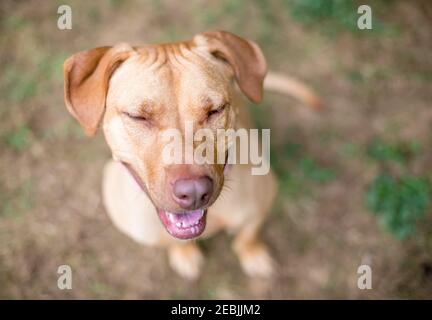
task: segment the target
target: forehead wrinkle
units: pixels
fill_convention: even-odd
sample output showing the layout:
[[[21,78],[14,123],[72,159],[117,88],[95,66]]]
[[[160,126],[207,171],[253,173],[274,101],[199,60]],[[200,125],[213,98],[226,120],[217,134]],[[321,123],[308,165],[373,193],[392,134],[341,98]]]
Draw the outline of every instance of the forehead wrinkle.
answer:
[[[150,67],[150,69],[155,71],[165,66],[168,61],[168,57],[167,53],[164,49],[164,48],[157,47],[153,50],[156,55],[156,60]]]
[[[152,50],[143,49],[138,51],[139,57],[137,61],[148,67],[152,65],[156,62],[158,57],[156,53]]]
[[[156,70],[163,66],[167,63],[168,57],[166,50],[163,46],[158,46],[151,45],[139,48],[137,51],[139,55],[139,62],[143,63],[143,65],[147,67],[151,70]]]
[[[140,107],[148,100],[153,101],[155,114],[160,114],[162,126],[183,127],[185,119],[202,112],[208,104],[207,98],[215,105],[225,102],[230,97],[229,80],[218,65],[203,53],[193,47],[181,43],[158,46],[148,46],[137,49],[137,55],[124,62],[116,71],[111,80],[117,87],[110,91],[115,91],[116,102],[126,107]]]
[[[116,71],[111,78],[107,100],[107,103],[116,105],[120,107],[138,108],[144,103],[151,101],[155,107],[161,104],[168,104],[168,98],[172,81],[167,69],[163,67],[156,69],[150,69],[142,59],[131,59],[122,64]]]
[[[192,104],[193,107],[198,107],[200,106],[205,107],[209,100],[215,105],[223,103],[229,99],[229,89],[226,82],[221,76],[217,75],[217,71],[204,65],[196,65],[196,64],[187,70],[190,71],[181,75],[180,87],[180,91],[182,98],[181,104]],[[193,87],[193,91],[189,89]]]
[[[207,83],[204,78],[207,73],[205,69],[205,64],[202,58],[192,54],[190,49],[186,43],[177,43],[168,47],[167,53],[169,57],[174,90],[174,94],[176,98],[176,106],[175,110],[177,122],[177,127],[183,128],[187,119],[191,113],[197,113],[196,105],[201,105],[202,98],[196,95],[197,79],[201,83]],[[205,85],[201,90],[207,91]]]

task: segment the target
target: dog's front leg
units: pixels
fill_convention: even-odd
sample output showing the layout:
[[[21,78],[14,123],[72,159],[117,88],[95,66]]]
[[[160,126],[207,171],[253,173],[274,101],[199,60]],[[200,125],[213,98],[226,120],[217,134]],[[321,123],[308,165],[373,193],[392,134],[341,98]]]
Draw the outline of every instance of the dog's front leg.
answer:
[[[196,279],[200,274],[201,270],[204,260],[204,258],[200,249],[196,242],[192,241],[186,241],[188,242],[172,244],[168,248],[168,254],[169,262],[171,266],[178,274],[187,279],[192,280]]]
[[[242,267],[245,273],[250,276],[269,277],[274,273],[275,262],[270,255],[266,246],[259,237],[258,232],[262,222],[258,221],[245,226],[241,229],[239,231],[235,237],[233,244],[233,248],[239,259]]]

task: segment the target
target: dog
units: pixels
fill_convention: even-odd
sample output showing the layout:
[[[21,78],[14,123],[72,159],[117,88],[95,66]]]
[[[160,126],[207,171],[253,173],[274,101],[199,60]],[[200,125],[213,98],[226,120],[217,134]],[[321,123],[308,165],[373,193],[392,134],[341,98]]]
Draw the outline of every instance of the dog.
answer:
[[[125,43],[83,51],[70,56],[64,63],[64,95],[67,108],[89,136],[94,135],[101,124],[113,158],[105,165],[103,177],[103,200],[109,216],[117,228],[140,244],[167,248],[170,266],[180,275],[192,280],[199,276],[204,260],[197,242],[191,239],[210,237],[222,229],[234,235],[233,248],[245,273],[250,276],[267,277],[273,275],[275,263],[259,235],[260,228],[271,210],[277,191],[277,183],[273,172],[263,175],[251,175],[251,164],[206,163],[202,164],[165,164],[161,156],[167,143],[161,140],[159,133],[172,127],[183,131],[185,121],[193,122],[195,130],[206,128],[215,133],[217,129],[253,128],[241,92],[254,103],[261,101],[263,94],[263,82],[267,89],[296,97],[308,105],[318,107],[320,102],[313,92],[300,82],[280,74],[270,73],[266,79],[267,67],[265,58],[257,43],[224,31],[198,33],[191,41],[134,47]]]

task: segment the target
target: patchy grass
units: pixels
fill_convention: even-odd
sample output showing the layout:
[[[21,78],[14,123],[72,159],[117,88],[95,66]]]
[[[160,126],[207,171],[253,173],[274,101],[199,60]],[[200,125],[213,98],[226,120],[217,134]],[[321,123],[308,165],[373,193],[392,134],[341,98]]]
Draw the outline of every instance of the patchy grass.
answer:
[[[201,12],[197,16],[199,20],[205,27],[209,27],[215,24],[219,21],[224,17],[236,15],[238,17],[237,28],[241,25],[239,25],[243,19],[242,8],[243,10],[243,5],[240,1],[223,0],[215,6],[204,8],[197,3],[193,10],[196,12]]]
[[[415,233],[417,222],[425,216],[432,199],[431,184],[427,177],[413,175],[410,171],[410,164],[421,151],[421,144],[417,141],[400,141],[389,143],[375,137],[370,142],[367,147],[367,155],[372,159],[377,162],[380,168],[378,173],[374,180],[369,186],[366,195],[366,205],[369,210],[379,217],[380,222],[384,228],[402,240]],[[398,164],[397,171],[392,164]]]
[[[56,140],[61,141],[66,141],[74,139],[86,139],[87,137],[84,132],[82,128],[79,124],[75,119],[70,118],[55,126],[50,127],[45,129],[41,136],[42,139],[48,142],[52,142]]]
[[[415,233],[417,222],[424,217],[431,203],[432,197],[430,182],[426,179],[421,177],[410,175],[404,175],[399,178],[395,178],[389,174],[382,173],[377,176],[369,187],[366,196],[366,205],[379,219],[384,228],[400,239],[404,239],[409,236]]]
[[[293,18],[297,21],[308,26],[317,27],[323,32],[332,35],[344,31],[349,31],[355,34],[361,34],[362,30],[358,30],[357,21],[360,16],[357,12],[358,7],[363,4],[367,4],[373,8],[372,15],[372,30],[368,30],[369,34],[395,35],[400,33],[399,28],[393,24],[385,24],[377,17],[391,5],[391,1],[379,1],[367,2],[339,0],[284,0],[283,3]],[[318,20],[320,23],[316,24]]]
[[[357,156],[359,155],[361,151],[359,147],[355,144],[350,142],[345,142],[338,146],[338,150],[339,154],[345,157],[352,157]]]
[[[34,202],[33,195],[34,194],[33,183],[31,180],[28,180],[11,192],[6,192],[3,187],[0,197],[1,205],[0,218],[9,218],[15,219],[23,217],[32,207]]]
[[[15,15],[7,15],[1,22],[1,26],[5,28],[7,30],[15,30],[13,31],[19,30],[25,27],[29,24],[28,20],[21,16]]]
[[[60,82],[62,79],[61,67],[67,55],[63,53],[49,53],[51,54],[41,55],[32,61],[30,67],[24,67],[24,63],[18,63],[6,66],[3,78],[0,83],[0,91],[4,94],[2,98],[8,103],[21,103],[26,101],[38,94],[38,91],[46,92],[50,87],[50,81],[52,80]]]
[[[284,2],[288,7],[293,17],[298,21],[308,24],[313,24],[318,20],[327,20],[332,22],[334,26],[345,29],[347,28],[354,32],[357,28],[356,22],[357,20],[357,9],[353,1],[337,0],[285,0]]]
[[[299,160],[299,165],[304,176],[312,181],[322,183],[327,182],[334,179],[336,175],[334,171],[317,163],[311,156],[306,156]]]
[[[112,294],[114,290],[109,284],[103,283],[99,281],[93,281],[89,284],[89,288],[90,292],[91,292],[98,297],[103,297],[108,295],[112,295]]]
[[[36,80],[27,73],[13,65],[6,68],[4,75],[4,79],[2,85],[1,92],[4,92],[6,101],[14,103],[19,103],[35,95],[37,88],[37,84]]]
[[[272,299],[335,298],[428,298],[430,294],[431,219],[422,210],[427,207],[425,173],[430,171],[430,117],[427,108],[432,98],[426,86],[431,82],[430,41],[427,37],[428,11],[416,2],[373,1],[374,30],[360,33],[345,27],[357,21],[356,7],[361,1],[277,1],[193,0],[179,4],[172,0],[90,2],[79,0],[73,2],[73,30],[61,31],[56,28],[56,10],[61,1],[38,3],[31,0],[27,2],[6,1],[8,16],[2,17],[0,41],[10,49],[2,53],[0,87],[1,118],[0,147],[0,298],[162,298],[179,297],[185,299],[208,298]],[[192,283],[182,280],[171,270],[163,252],[138,245],[115,228],[104,211],[100,189],[103,164],[110,156],[101,133],[94,139],[85,138],[82,130],[65,109],[62,94],[62,64],[65,57],[83,49],[123,41],[132,43],[176,41],[210,29],[224,29],[254,40],[262,47],[271,69],[300,79],[321,93],[327,107],[316,118],[299,108],[278,109],[292,100],[269,95],[260,106],[250,106],[258,128],[272,128],[272,162],[281,186],[279,199],[263,229],[263,237],[279,265],[276,278],[258,283],[242,274],[234,254],[228,251],[230,237],[223,234],[202,242],[206,260],[205,271],[200,279]],[[354,279],[360,258],[368,255],[373,262],[374,290],[359,292]],[[58,265],[70,262],[74,272],[74,289],[67,293],[57,290],[55,276]],[[403,235],[411,233],[401,245],[375,226],[378,219]],[[364,185],[368,185],[375,216],[365,215]],[[403,37],[386,37],[394,26],[402,24]],[[387,137],[413,136],[414,144],[380,136],[383,131]],[[356,20],[343,16],[343,9]],[[407,225],[418,227],[401,230]],[[327,6],[316,11],[315,6]]]
[[[367,155],[371,158],[376,161],[385,162],[392,162],[405,163],[421,151],[421,143],[418,141],[401,142],[391,143],[386,142],[378,138],[373,138],[369,143],[367,147]]]
[[[8,133],[3,136],[3,139],[7,146],[16,151],[22,151],[26,149],[28,147],[30,138],[31,129],[26,125],[21,125],[21,126],[14,130]]]
[[[334,169],[329,168],[317,162],[312,156],[305,153],[300,144],[292,143],[286,143],[281,151],[276,155],[274,150],[271,158],[272,162],[272,166],[278,176],[282,194],[295,197],[300,195],[305,196],[312,196],[313,184],[322,184],[330,181],[336,178],[337,175]]]

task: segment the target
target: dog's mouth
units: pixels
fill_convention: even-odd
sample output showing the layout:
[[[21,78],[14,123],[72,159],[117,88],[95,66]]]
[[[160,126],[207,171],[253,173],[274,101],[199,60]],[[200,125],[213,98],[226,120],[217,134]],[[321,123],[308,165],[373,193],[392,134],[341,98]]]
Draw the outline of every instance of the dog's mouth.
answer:
[[[190,211],[179,213],[172,213],[162,209],[158,209],[158,214],[162,222],[169,234],[170,234],[174,237],[181,239],[192,239],[197,237],[201,235],[204,230],[206,225],[206,221],[207,209],[202,209]]]
[[[179,213],[174,213],[158,208],[157,209],[159,218],[169,234],[178,239],[192,239],[201,235],[206,227],[206,221],[207,209],[202,209],[187,211]],[[129,163],[122,162],[131,174],[134,179],[144,192],[151,198],[148,193],[146,186]]]

